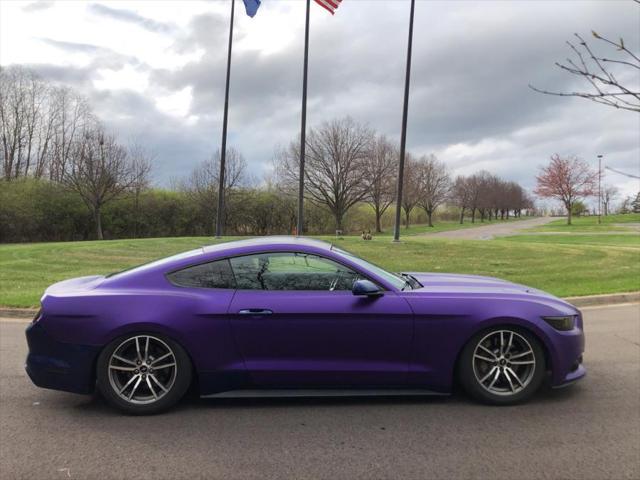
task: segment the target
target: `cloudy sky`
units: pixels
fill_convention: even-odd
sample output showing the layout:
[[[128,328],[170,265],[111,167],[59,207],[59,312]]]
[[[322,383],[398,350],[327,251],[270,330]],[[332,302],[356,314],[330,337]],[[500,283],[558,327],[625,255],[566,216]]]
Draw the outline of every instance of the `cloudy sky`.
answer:
[[[640,7],[631,1],[416,1],[413,66],[407,147],[416,154],[434,153],[459,174],[485,169],[533,188],[536,170],[552,153],[575,154],[596,165],[596,154],[604,153],[606,166],[640,174],[640,115],[597,105],[582,99],[551,97],[532,92],[527,84],[554,90],[579,90],[581,81],[557,70],[553,62],[564,60],[570,53],[565,43],[575,31],[589,37],[591,29],[610,37],[624,37],[626,45],[640,53]],[[105,124],[124,138],[136,138],[157,153],[153,179],[162,186],[180,177],[218,148],[220,143],[230,0],[200,1],[21,2],[4,0],[0,5],[0,65],[26,64],[49,80],[73,86],[86,95]],[[345,0],[334,17],[320,7],[312,4],[309,77],[308,123],[311,127],[329,119],[347,115],[399,140],[408,21],[408,0]],[[256,178],[269,171],[275,148],[299,136],[304,20],[303,0],[264,0],[256,18],[246,17],[241,2],[237,4],[230,102],[229,143],[244,154]],[[640,182],[609,173],[606,180],[630,194],[640,189]],[[626,81],[640,89],[640,75],[633,73]]]

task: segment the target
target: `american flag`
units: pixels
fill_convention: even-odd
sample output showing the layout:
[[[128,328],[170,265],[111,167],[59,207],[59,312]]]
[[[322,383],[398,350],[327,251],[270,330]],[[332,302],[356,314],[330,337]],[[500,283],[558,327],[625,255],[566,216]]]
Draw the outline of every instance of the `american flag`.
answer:
[[[342,0],[314,0],[317,4],[321,6],[327,10],[333,15],[340,4],[341,4]]]

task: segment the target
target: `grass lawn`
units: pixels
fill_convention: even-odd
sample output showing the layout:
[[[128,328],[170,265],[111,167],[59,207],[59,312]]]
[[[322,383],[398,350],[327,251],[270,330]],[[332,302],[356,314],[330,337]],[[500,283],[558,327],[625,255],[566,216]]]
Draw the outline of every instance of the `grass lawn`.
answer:
[[[95,274],[104,274],[207,244],[212,243],[212,239],[205,237],[197,238],[167,238],[131,240],[18,244],[0,245],[0,306],[27,307],[36,305],[46,286],[66,278]]]
[[[615,233],[608,234],[596,233],[585,233],[567,234],[563,233],[553,234],[543,234],[533,235],[525,234],[516,236],[506,237],[503,240],[522,243],[539,243],[552,244],[575,245],[603,245],[623,247],[631,247],[639,249],[640,255],[640,232],[627,234]]]
[[[359,242],[350,238],[336,243],[371,261],[394,271],[425,271],[467,273],[494,276],[525,284],[548,291],[559,296],[572,296],[640,290],[640,249],[630,248],[614,248],[603,246],[550,244],[542,243],[522,243],[499,239],[489,241],[475,240],[417,239],[407,239],[400,244],[388,244],[383,241]]]
[[[631,229],[623,225],[615,225],[618,224],[635,223],[640,224],[640,214],[631,213],[633,214],[621,214],[602,216],[602,223],[598,224],[598,216],[590,216],[574,217],[572,220],[572,225],[567,225],[566,219],[561,219],[553,221],[547,224],[530,229],[527,231],[536,232],[589,232],[604,231],[608,232],[615,231],[630,231]]]
[[[569,244],[517,240],[512,238],[487,241],[450,240],[416,236],[405,237],[401,243],[393,244],[388,237],[378,237],[366,242],[355,236],[336,241],[330,237],[324,238],[390,270],[469,273],[496,276],[542,289],[560,296],[582,295],[640,290],[640,249],[623,246]],[[35,307],[45,288],[56,281],[76,276],[107,273],[175,253],[215,242],[211,237],[181,238],[0,245],[0,305],[15,307]]]

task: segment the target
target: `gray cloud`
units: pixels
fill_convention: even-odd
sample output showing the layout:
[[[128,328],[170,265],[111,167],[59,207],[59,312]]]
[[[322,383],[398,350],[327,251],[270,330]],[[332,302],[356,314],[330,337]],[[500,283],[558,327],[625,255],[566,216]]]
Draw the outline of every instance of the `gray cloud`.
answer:
[[[97,66],[105,68],[119,69],[126,65],[131,65],[137,67],[146,67],[144,63],[134,56],[126,55],[122,54],[111,49],[91,44],[63,41],[47,38],[40,38],[39,40],[46,44],[54,47],[66,52],[73,53],[84,53],[92,56],[91,62],[93,66]]]
[[[535,93],[527,85],[558,90],[572,90],[581,87],[576,79],[556,68],[553,63],[571,54],[564,42],[576,31],[588,35],[592,29],[615,38],[623,35],[626,44],[640,52],[640,9],[629,2],[430,2],[417,3],[408,139],[408,147],[416,154],[435,152],[459,174],[485,168],[532,187],[536,170],[552,153],[575,154],[592,161],[597,153],[605,153],[606,162],[613,167],[636,172],[640,169],[640,115],[629,112],[620,112],[579,99],[556,98]],[[195,15],[185,28],[172,30],[165,24],[151,28],[137,13],[91,4],[92,13],[131,22],[153,31],[172,34],[172,52],[185,55],[202,48],[203,56],[174,69],[149,69],[149,90],[145,96],[127,91],[97,91],[90,86],[91,71],[101,62],[135,65],[136,60],[95,49],[95,63],[85,70],[49,65],[36,67],[45,76],[82,86],[107,124],[121,134],[144,138],[157,153],[156,180],[166,184],[168,179],[185,174],[220,145],[228,18],[213,14]],[[334,17],[313,11],[310,48],[308,122],[311,127],[331,118],[349,115],[398,140],[400,131],[408,11],[401,2],[361,2],[345,3]],[[266,54],[260,51],[234,50],[230,105],[229,142],[243,152],[256,176],[268,169],[275,148],[299,136],[302,57],[302,15],[299,24],[289,26],[297,38],[284,49]],[[188,88],[192,91],[189,123],[159,112],[152,98]],[[58,47],[90,53],[94,46],[48,40]],[[235,39],[237,45],[250,25],[240,16]]]
[[[46,38],[41,38],[40,40],[45,43],[54,47],[71,52],[78,52],[92,54],[100,54],[110,50],[91,44],[62,41]]]
[[[134,24],[151,32],[158,33],[169,34],[175,30],[174,26],[168,23],[155,21],[155,20],[142,16],[135,12],[128,10],[109,7],[101,4],[94,4],[96,3],[88,5],[88,11],[96,15]]]
[[[180,120],[171,117],[159,111],[150,99],[131,91],[111,91],[101,90],[90,97],[91,102],[100,112],[108,127],[120,136],[124,142],[133,139],[147,146],[156,156],[153,175],[157,182],[167,185],[170,180],[183,178],[193,167],[211,154],[214,142],[194,141],[205,137],[207,133],[200,128],[186,129]]]
[[[54,2],[52,1],[39,0],[39,1],[30,2],[21,8],[26,12],[34,12],[38,11],[45,10],[53,6]]]
[[[81,67],[76,67],[63,65],[41,64],[25,64],[26,67],[34,71],[43,78],[51,81],[57,84],[70,86],[76,88],[85,94],[93,89],[93,81],[94,73],[91,68]]]
[[[627,134],[625,147],[614,138],[618,128],[628,132],[630,116],[617,112],[614,119],[606,109],[574,99],[560,99],[535,93],[527,87],[529,83],[567,90],[574,88],[576,80],[554,67],[553,62],[569,53],[564,42],[575,31],[588,31],[595,26],[603,32],[624,34],[629,44],[638,46],[637,17],[618,6],[610,10],[599,4],[567,2],[559,6],[492,3],[492,11],[427,1],[417,13],[410,110],[409,147],[423,153],[445,149],[448,145],[462,143],[473,146],[487,139],[512,145],[509,152],[491,154],[504,163],[484,161],[480,154],[452,162],[452,167],[487,164],[531,186],[535,166],[542,163],[555,151],[588,155],[591,148],[622,149],[617,161],[631,164],[639,149],[637,134]],[[312,27],[310,63],[309,118],[311,126],[334,116],[351,115],[392,136],[399,137],[406,37],[406,13],[395,9],[387,13],[388,3],[371,2],[369,14],[328,22]],[[230,127],[257,168],[264,164],[272,144],[285,142],[298,136],[301,50],[298,44],[268,57],[257,52],[236,53],[233,60]],[[217,129],[222,104],[225,51],[225,25],[210,16],[193,21],[190,39],[207,50],[200,60],[172,72],[157,72],[153,81],[168,88],[193,87],[192,112],[209,122],[212,130]],[[524,139],[516,133],[527,128],[541,131],[535,144],[521,144]],[[452,23],[445,28],[431,28],[432,19],[440,14]],[[577,111],[590,120],[577,126],[574,118]],[[554,132],[543,128],[550,120],[559,126]],[[601,118],[609,119],[607,129],[599,122]]]

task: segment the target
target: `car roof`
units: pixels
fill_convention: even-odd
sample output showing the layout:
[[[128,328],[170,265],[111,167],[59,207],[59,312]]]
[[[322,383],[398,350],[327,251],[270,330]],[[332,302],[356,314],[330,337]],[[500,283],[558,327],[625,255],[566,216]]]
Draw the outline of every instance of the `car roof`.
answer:
[[[266,236],[240,240],[230,241],[203,247],[204,253],[222,252],[235,249],[249,247],[289,248],[311,247],[319,249],[328,250],[332,249],[332,244],[324,241],[304,237],[286,236]]]
[[[112,282],[129,277],[155,271],[164,271],[170,268],[182,268],[198,260],[202,255],[213,254],[220,254],[225,255],[231,251],[231,255],[252,253],[252,248],[270,250],[295,250],[306,247],[310,249],[331,251],[332,244],[319,240],[301,237],[285,236],[266,236],[232,241],[206,246],[160,259],[109,275],[108,279]]]

